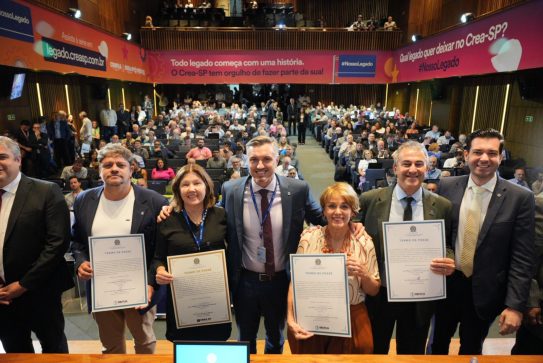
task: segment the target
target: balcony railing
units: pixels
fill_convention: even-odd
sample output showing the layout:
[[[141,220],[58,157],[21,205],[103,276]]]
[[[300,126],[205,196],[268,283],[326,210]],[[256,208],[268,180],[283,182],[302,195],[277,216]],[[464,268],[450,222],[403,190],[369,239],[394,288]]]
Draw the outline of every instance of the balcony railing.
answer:
[[[332,51],[389,50],[395,49],[402,44],[403,32],[399,31],[373,31],[361,32],[349,31],[345,28],[265,28],[231,27],[156,27],[154,28],[142,28],[140,32],[142,46],[149,50],[276,50],[328,50]]]

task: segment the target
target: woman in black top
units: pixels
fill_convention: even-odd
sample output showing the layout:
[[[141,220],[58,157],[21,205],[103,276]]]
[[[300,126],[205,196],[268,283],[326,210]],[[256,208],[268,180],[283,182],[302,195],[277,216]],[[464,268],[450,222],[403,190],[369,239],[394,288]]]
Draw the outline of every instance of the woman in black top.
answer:
[[[214,206],[215,200],[213,182],[203,168],[196,164],[190,164],[181,168],[174,179],[172,187],[174,210],[168,218],[159,224],[155,256],[151,265],[149,276],[152,284],[168,285],[167,316],[167,325],[166,338],[171,341],[178,340],[206,340],[225,341],[230,337],[231,329],[231,323],[210,325],[179,329],[177,327],[170,287],[174,277],[167,271],[167,256],[173,256],[222,249],[226,248],[225,242],[227,223],[224,209]],[[201,225],[204,232],[200,235]]]

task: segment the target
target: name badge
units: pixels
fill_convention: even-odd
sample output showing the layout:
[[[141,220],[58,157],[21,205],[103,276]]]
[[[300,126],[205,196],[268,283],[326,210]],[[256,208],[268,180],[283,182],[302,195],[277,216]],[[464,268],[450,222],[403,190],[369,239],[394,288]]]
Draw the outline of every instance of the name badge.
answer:
[[[262,246],[259,246],[257,252],[257,260],[260,262],[265,264],[266,262],[266,248]]]

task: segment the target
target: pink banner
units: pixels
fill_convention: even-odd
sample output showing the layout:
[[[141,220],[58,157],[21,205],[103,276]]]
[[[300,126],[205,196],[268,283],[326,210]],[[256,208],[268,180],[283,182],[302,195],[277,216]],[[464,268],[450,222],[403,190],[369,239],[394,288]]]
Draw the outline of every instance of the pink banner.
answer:
[[[387,64],[392,64],[392,52],[318,52],[296,51],[248,51],[186,52],[165,51],[157,52],[149,51],[148,56],[149,68],[155,82],[160,83],[206,84],[269,83],[315,84],[343,84],[356,83],[363,84],[386,83],[392,81],[392,73],[386,69]]]
[[[533,1],[480,20],[472,22],[446,33],[419,41],[412,45],[395,51],[394,68],[394,82],[402,82],[483,74],[501,72],[509,72],[526,69],[543,67],[543,48],[541,44],[541,24],[543,17],[543,1]]]

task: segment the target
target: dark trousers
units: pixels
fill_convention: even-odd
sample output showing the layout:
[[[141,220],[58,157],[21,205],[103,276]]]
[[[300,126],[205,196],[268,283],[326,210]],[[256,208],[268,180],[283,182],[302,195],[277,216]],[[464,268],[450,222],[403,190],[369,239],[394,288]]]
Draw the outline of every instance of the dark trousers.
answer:
[[[374,297],[367,297],[366,302],[370,318],[374,343],[374,354],[388,354],[395,324],[396,326],[396,346],[397,354],[424,354],[427,336],[430,322],[430,318],[425,318],[423,322],[417,313],[417,303],[413,302],[388,302],[386,287],[381,287],[380,292]]]
[[[463,272],[457,271],[447,279],[447,299],[438,302],[435,317],[435,324],[431,347],[432,354],[448,354],[450,343],[459,323],[460,348],[459,355],[478,355],[482,354],[482,347],[490,326],[494,319],[489,320],[481,319],[477,314],[473,303],[472,290],[472,279],[464,277]]]
[[[281,354],[283,349],[284,339],[283,333],[286,321],[286,315],[287,295],[289,282],[285,272],[280,273],[271,281],[259,281],[258,277],[252,273],[242,272],[238,286],[234,296],[234,307],[239,334],[239,341],[246,341],[250,342],[251,353],[256,355],[256,339],[260,323],[261,316],[264,317],[264,324],[266,332],[265,354]]]
[[[54,139],[53,143],[54,159],[57,168],[61,170],[65,166],[70,165],[70,158],[68,144],[68,139]]]
[[[288,135],[296,135],[297,123],[297,121],[295,117],[293,119],[289,118],[288,121],[288,128],[287,126]]]
[[[543,355],[543,328],[541,325],[532,327],[527,327],[523,324],[517,332],[515,344],[512,349],[511,354],[518,355]]]
[[[111,139],[112,136],[116,134],[117,130],[117,128],[115,127],[102,126],[101,129],[101,133],[104,140],[109,143]]]
[[[305,143],[306,133],[306,127],[305,123],[302,123],[298,122],[298,127],[297,125],[298,131],[298,143]]]
[[[7,353],[34,353],[31,336],[31,332],[35,333],[41,345],[43,353],[68,353],[67,339],[64,333],[64,317],[62,312],[61,293],[49,292],[39,293],[31,292],[27,292],[20,297],[13,300],[10,305],[0,305],[0,340],[4,348]]]

